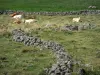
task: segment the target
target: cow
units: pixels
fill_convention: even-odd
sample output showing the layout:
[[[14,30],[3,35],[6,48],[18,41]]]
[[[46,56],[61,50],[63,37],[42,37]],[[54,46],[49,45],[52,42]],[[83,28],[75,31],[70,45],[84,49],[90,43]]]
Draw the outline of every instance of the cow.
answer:
[[[76,18],[73,18],[73,22],[79,22],[80,21],[80,17]]]

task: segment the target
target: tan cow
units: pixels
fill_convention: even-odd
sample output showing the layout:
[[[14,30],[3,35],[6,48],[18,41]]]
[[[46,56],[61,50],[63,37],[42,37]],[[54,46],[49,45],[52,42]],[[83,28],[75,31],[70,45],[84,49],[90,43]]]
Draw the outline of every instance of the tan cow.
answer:
[[[79,22],[80,21],[80,17],[76,18],[72,18],[74,19],[71,21],[75,22]]]

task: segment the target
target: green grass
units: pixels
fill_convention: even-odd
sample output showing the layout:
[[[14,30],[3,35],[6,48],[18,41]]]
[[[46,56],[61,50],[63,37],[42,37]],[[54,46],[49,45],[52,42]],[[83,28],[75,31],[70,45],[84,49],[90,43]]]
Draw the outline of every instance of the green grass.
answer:
[[[41,51],[39,50],[41,49],[34,47],[30,46],[32,47],[24,46],[23,44],[19,43],[17,43],[11,40],[11,37],[7,37],[3,36],[4,37],[0,37],[0,75],[3,75],[3,73],[7,73],[6,72],[11,75],[17,75],[19,73],[21,75],[35,75],[33,74],[37,75],[45,68],[54,62],[55,62],[55,59],[52,52],[49,50],[43,49],[45,50]],[[2,59],[1,61],[1,58],[7,58],[4,60]]]
[[[44,40],[49,40],[57,42],[61,44],[62,44],[66,51],[67,52],[71,55],[73,59],[80,61],[81,61],[82,64],[90,64],[93,66],[91,67],[87,67],[76,65],[76,67],[74,67],[74,70],[73,75],[78,74],[74,71],[77,71],[79,67],[84,67],[88,73],[87,75],[100,75],[100,58],[98,57],[97,56],[97,51],[100,50],[100,17],[99,17],[100,15],[78,15],[82,17],[81,18],[82,22],[76,23],[72,23],[72,21],[71,21],[73,17],[78,17],[75,15],[71,16],[67,15],[69,16],[36,16],[37,21],[38,19],[37,23],[30,24],[30,25],[22,23],[21,24],[17,24],[11,23],[14,21],[7,15],[0,15],[0,53],[0,75],[4,75],[4,73],[8,73],[8,75],[38,75],[43,72],[43,68],[47,67],[56,62],[55,56],[53,54],[51,50],[45,49],[41,51],[39,48],[39,47],[30,46],[26,46],[22,43],[17,42],[13,41],[10,33],[12,29],[19,28],[23,27],[24,31],[27,27],[31,30],[27,31],[27,32],[32,35],[36,35]],[[58,25],[58,28],[61,25],[71,24],[75,24],[90,23],[95,24],[97,27],[94,29],[79,31],[80,32],[75,31],[71,32],[59,31],[55,31],[44,27],[48,22],[49,21],[50,21],[49,24],[54,24]],[[41,30],[36,30],[37,27],[34,25],[36,25],[41,28],[43,29]]]
[[[60,0],[14,0],[16,1],[12,0],[0,0],[0,9],[7,9],[18,10],[33,11],[55,11],[53,12],[58,11],[66,11],[75,10],[79,10],[88,9],[88,6],[93,5],[97,6],[97,9],[100,9],[100,3],[99,5],[100,1],[100,0],[62,0],[64,1]]]

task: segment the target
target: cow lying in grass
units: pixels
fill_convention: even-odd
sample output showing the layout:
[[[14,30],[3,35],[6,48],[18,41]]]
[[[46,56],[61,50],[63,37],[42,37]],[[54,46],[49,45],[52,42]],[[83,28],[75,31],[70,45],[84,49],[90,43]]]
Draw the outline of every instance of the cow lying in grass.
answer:
[[[34,19],[26,19],[28,20],[24,20],[25,25],[26,24],[28,24],[38,21]]]
[[[73,18],[73,22],[79,22],[80,21],[80,17],[76,18]]]
[[[14,20],[18,19],[17,20],[23,18],[22,17],[22,14],[16,13],[16,12],[10,15],[13,19],[16,19]]]
[[[19,15],[21,14],[14,12],[16,13],[14,13],[10,15],[14,20],[13,24],[14,23],[20,24],[21,22],[20,18],[21,19],[22,19],[22,15]]]
[[[16,15],[12,17],[14,18],[12,19],[17,19],[17,20],[22,18],[22,15]]]
[[[12,23],[20,24],[22,22],[20,20],[16,20]]]

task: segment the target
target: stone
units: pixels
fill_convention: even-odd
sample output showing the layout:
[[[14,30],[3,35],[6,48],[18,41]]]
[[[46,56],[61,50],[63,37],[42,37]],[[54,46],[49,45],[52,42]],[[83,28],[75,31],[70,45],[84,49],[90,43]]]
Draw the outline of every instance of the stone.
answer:
[[[58,74],[56,75],[60,74],[60,69],[58,67],[55,71],[55,74]]]
[[[22,36],[18,36],[14,35],[13,38],[16,42],[22,42],[23,41],[23,37]]]
[[[48,74],[51,75],[55,75],[55,73],[50,73],[52,74]]]
[[[79,70],[79,75],[86,75],[86,71],[82,68],[80,69]]]
[[[65,75],[71,75],[71,73],[65,73]]]

